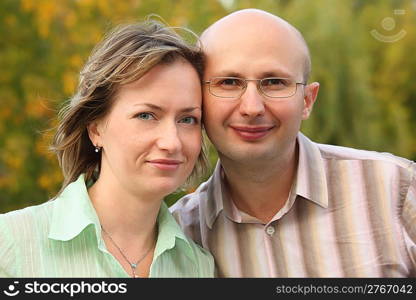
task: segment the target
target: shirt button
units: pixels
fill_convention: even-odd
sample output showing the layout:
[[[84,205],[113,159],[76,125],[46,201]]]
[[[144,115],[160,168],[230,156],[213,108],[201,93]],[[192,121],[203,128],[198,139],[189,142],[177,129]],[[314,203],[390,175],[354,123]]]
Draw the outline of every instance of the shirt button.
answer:
[[[266,229],[266,233],[271,236],[275,233],[275,228],[272,226],[268,226]]]

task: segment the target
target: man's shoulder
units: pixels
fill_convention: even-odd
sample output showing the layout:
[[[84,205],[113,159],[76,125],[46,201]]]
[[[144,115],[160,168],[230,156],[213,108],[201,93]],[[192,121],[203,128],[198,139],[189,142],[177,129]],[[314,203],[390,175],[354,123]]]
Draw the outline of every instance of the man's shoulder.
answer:
[[[352,160],[379,164],[388,164],[415,172],[416,170],[416,163],[408,159],[386,152],[380,152],[353,148],[333,145],[315,143],[319,149],[323,159],[330,160],[343,161],[347,160],[352,161]]]
[[[190,238],[198,244],[202,246],[201,235],[201,230],[205,225],[207,201],[209,192],[207,190],[210,184],[209,185],[209,181],[201,184],[195,192],[186,195],[180,199],[173,205],[169,209],[173,216],[184,232],[186,236]]]
[[[186,195],[179,199],[176,203],[172,205],[169,209],[178,223],[182,226],[187,226],[191,223],[198,222],[199,220],[199,212],[201,208],[201,204],[205,201],[206,197],[206,193],[207,183],[203,182],[197,189],[197,190],[192,193]]]

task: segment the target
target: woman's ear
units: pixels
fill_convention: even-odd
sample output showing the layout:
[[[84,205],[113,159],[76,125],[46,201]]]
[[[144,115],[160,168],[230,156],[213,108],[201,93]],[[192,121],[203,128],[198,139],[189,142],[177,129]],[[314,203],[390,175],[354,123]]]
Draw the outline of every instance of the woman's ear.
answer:
[[[93,145],[97,147],[102,147],[102,137],[101,122],[97,120],[95,120],[87,125],[87,129],[89,137]]]

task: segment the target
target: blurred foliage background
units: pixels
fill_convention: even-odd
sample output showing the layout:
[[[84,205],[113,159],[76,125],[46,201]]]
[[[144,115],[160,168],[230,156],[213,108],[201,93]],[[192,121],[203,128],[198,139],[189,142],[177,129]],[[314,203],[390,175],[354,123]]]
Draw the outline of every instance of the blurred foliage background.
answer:
[[[185,26],[199,34],[210,24],[234,10],[251,7],[260,8],[285,18],[303,33],[311,51],[312,59],[312,80],[321,82],[320,93],[311,118],[304,123],[302,131],[316,141],[320,142],[388,152],[416,161],[416,141],[415,137],[416,119],[416,1],[326,0],[224,0],[220,1],[186,0],[167,1],[163,0],[1,0],[0,6],[0,213],[43,202],[55,195],[61,185],[62,177],[56,158],[47,149],[54,131],[47,131],[57,125],[56,115],[63,102],[74,93],[78,78],[78,73],[93,47],[109,29],[118,24],[143,20],[148,14],[159,14],[170,26]],[[189,190],[168,196],[166,201],[170,204]],[[211,146],[210,158],[214,166],[216,154]]]

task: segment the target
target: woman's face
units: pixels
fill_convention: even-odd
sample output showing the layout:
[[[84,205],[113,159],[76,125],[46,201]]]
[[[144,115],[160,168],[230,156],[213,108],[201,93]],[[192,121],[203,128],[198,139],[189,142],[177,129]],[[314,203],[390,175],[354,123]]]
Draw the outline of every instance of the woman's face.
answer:
[[[196,71],[188,62],[178,58],[174,63],[157,65],[144,76],[138,80],[129,84],[121,86],[110,111],[106,117],[96,123],[94,141],[98,145],[102,147],[102,158],[100,178],[111,184],[120,184],[123,189],[131,193],[157,193],[162,197],[176,190],[186,179],[192,171],[201,150],[201,90],[200,81]]]

